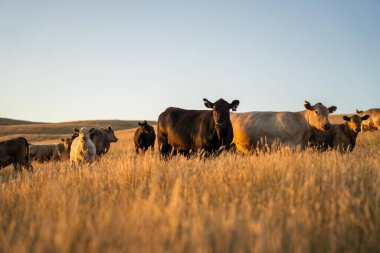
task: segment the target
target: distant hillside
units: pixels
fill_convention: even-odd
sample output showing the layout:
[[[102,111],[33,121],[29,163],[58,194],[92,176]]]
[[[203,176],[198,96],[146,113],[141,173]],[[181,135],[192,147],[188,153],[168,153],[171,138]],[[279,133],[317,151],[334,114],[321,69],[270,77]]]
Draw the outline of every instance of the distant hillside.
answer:
[[[0,140],[2,140],[19,136],[24,136],[30,141],[53,140],[58,140],[63,137],[69,137],[73,132],[74,127],[81,128],[79,127],[97,128],[106,127],[110,124],[114,130],[122,130],[134,128],[138,127],[137,120],[133,121],[115,120],[97,120],[79,121],[56,123],[37,123],[25,121],[27,123],[23,124],[21,123],[22,121],[7,119],[2,119],[1,123],[2,122],[14,122],[17,124],[0,124]],[[153,121],[149,121],[150,124],[157,124]]]
[[[21,125],[38,124],[42,124],[42,122],[35,122],[20,120],[11,119],[7,118],[0,118],[0,126],[9,125]]]

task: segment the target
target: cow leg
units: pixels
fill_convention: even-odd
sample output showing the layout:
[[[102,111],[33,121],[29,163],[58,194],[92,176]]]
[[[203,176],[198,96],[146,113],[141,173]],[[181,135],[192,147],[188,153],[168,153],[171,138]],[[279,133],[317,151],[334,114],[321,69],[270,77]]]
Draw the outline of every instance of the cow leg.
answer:
[[[162,144],[160,150],[161,157],[162,155],[164,158],[168,158],[172,151],[172,146],[170,144],[164,143],[166,144]]]
[[[136,144],[135,147],[136,154],[139,154],[139,148]]]
[[[20,163],[15,162],[14,164],[13,162],[14,170],[14,171],[18,173],[23,171],[22,170]]]

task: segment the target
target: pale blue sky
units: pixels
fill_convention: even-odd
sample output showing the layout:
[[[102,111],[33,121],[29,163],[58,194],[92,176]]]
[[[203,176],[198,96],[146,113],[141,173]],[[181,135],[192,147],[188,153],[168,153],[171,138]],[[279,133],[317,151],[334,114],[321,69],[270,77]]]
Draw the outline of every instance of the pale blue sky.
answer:
[[[86,119],[155,119],[168,106],[196,109],[204,109],[202,101],[203,96],[213,101],[221,97],[229,101],[239,98],[241,105],[237,111],[270,110],[283,110],[298,111],[303,109],[303,100],[308,99],[312,104],[319,101],[329,106],[333,104],[338,107],[338,113],[353,112],[357,107],[363,109],[380,106],[380,1],[330,1],[151,1],[108,0],[100,1],[88,0],[34,1],[0,0],[0,117],[52,122]]]

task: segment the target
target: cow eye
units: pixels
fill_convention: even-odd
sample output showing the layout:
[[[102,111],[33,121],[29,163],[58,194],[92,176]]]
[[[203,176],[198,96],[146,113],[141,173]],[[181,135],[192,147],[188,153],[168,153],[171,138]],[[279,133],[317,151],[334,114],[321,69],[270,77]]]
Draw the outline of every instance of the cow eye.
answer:
[[[320,113],[316,110],[315,113],[318,114]]]

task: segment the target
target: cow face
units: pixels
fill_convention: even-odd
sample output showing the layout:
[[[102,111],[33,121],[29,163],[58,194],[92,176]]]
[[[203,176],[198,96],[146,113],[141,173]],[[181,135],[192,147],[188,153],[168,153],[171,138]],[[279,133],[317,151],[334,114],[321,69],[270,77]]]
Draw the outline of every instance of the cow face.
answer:
[[[226,139],[227,137],[228,131],[231,124],[230,121],[230,114],[229,110],[231,109],[235,111],[237,107],[239,104],[239,100],[235,100],[230,103],[229,103],[222,99],[220,99],[214,103],[213,103],[206,99],[204,99],[204,103],[207,108],[211,108],[213,111],[213,115],[212,113],[213,120],[215,127],[216,133],[222,145],[226,145],[227,142],[230,142]]]
[[[87,142],[87,141],[90,137],[90,135],[91,131],[87,128],[86,127],[82,127],[79,131],[77,128],[74,128],[74,134],[77,134],[80,141],[83,142]]]
[[[111,126],[110,125],[106,128],[101,128],[102,131],[106,134],[109,139],[110,142],[117,142],[118,140],[114,133],[114,132]]]
[[[61,142],[62,142],[66,150],[70,151],[71,146],[72,142],[72,138],[65,138],[67,139],[61,138]]]
[[[146,120],[143,122],[139,122],[138,124],[140,127],[142,133],[147,134],[152,134],[154,130],[153,129],[147,122]]]
[[[328,108],[323,105],[322,103],[318,103],[313,106],[311,106],[309,102],[305,101],[304,107],[308,110],[308,114],[307,119],[310,125],[315,128],[319,130],[326,131],[330,129],[331,127],[328,116],[329,114],[334,112],[337,108],[336,106],[332,106]]]
[[[369,117],[369,115],[364,115],[366,116],[361,117],[358,115],[354,115],[351,117],[347,116],[343,116],[343,118],[346,122],[347,121],[348,126],[353,132],[357,134],[358,133],[361,131],[361,127],[362,123],[363,120],[367,120]]]
[[[236,110],[236,109],[239,104],[239,100],[235,100],[231,103],[229,103],[222,99],[219,99],[217,102],[213,103],[206,99],[203,99],[204,101],[205,106],[213,110],[213,119],[215,124],[217,128],[221,129],[225,129],[230,121],[230,115],[229,110],[231,109]]]

